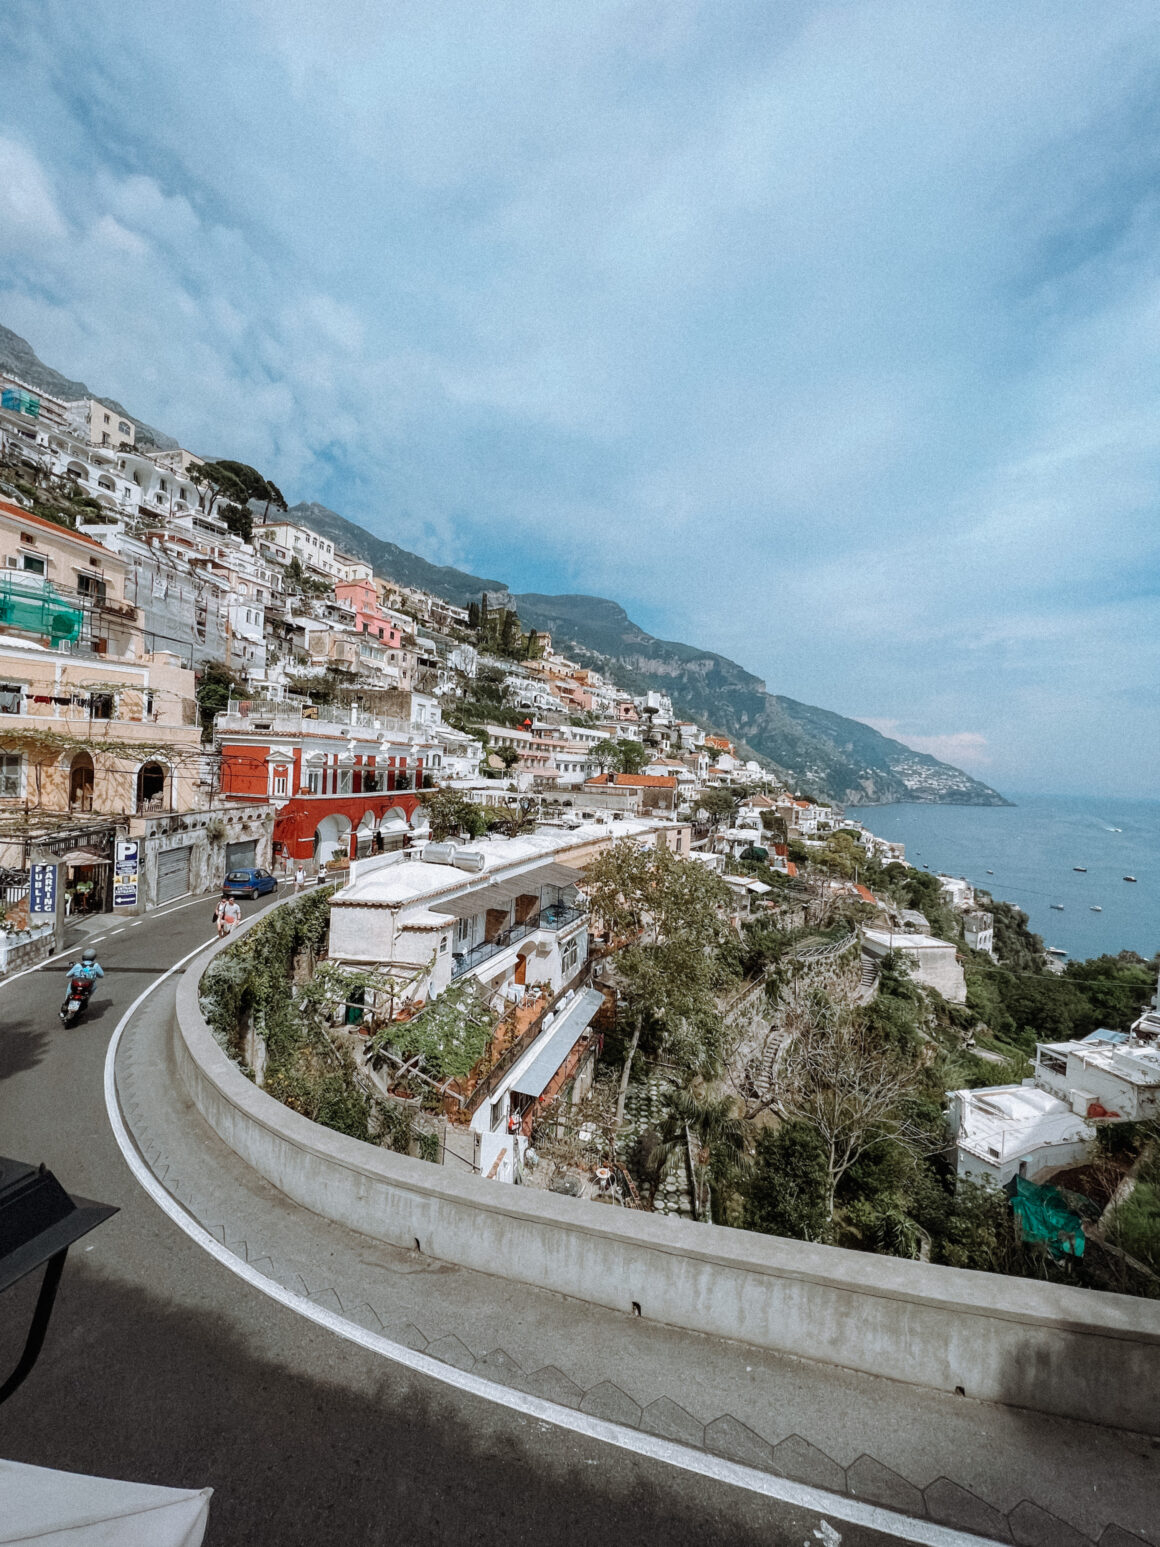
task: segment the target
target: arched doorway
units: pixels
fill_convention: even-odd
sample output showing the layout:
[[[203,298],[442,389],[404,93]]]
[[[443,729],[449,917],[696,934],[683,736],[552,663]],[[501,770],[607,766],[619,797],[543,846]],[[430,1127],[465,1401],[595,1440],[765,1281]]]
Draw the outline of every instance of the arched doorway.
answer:
[[[315,831],[313,845],[313,857],[317,865],[321,867],[334,858],[349,857],[351,824],[346,816],[332,812],[322,819]]]
[[[166,799],[166,768],[161,764],[153,760],[142,765],[137,775],[136,786],[136,804],[138,814],[165,810]]]
[[[93,808],[94,776],[94,765],[91,755],[86,751],[78,751],[71,761],[69,772],[69,804],[70,812],[91,812]]]

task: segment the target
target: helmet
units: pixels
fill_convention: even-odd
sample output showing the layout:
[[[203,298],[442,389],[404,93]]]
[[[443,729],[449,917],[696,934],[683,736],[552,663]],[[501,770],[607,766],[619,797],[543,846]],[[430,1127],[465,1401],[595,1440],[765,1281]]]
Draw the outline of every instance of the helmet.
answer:
[[[88,964],[95,963],[97,959],[97,954],[94,949],[89,948],[82,954],[82,962]]]

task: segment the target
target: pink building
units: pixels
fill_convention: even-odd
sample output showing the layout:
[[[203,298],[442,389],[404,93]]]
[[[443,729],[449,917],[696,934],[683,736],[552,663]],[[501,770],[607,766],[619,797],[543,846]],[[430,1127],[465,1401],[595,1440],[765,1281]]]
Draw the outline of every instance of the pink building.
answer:
[[[382,609],[374,581],[370,579],[337,582],[334,588],[336,599],[354,608],[356,615],[356,626],[360,632],[377,639],[390,648],[398,649],[402,644],[402,636],[398,628]]]

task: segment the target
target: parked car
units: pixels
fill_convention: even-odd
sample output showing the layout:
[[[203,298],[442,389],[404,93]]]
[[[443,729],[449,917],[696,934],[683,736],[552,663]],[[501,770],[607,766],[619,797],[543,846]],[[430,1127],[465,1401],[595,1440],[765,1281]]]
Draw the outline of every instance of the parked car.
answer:
[[[233,896],[242,896],[253,898],[276,890],[279,881],[273,874],[262,868],[233,869],[226,874],[222,887],[223,893]]]

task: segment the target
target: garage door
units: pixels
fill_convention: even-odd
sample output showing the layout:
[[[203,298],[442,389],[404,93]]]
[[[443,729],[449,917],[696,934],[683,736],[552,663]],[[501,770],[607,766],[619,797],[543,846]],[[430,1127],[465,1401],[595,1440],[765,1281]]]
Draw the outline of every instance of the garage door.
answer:
[[[187,893],[190,888],[190,870],[191,848],[183,847],[160,852],[158,856],[158,880],[157,903],[163,903]]]
[[[226,845],[225,854],[226,870],[255,867],[257,863],[256,858],[256,839],[245,842],[234,842]]]

